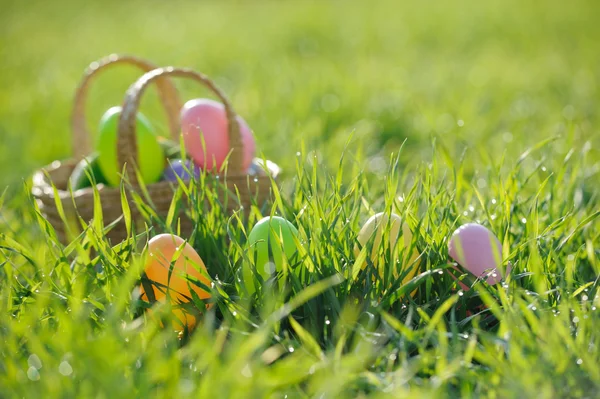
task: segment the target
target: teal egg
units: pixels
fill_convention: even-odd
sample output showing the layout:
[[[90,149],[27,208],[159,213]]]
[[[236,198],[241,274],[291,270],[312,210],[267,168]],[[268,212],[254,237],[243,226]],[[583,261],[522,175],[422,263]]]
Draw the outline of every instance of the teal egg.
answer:
[[[98,153],[93,153],[79,162],[74,169],[70,177],[70,183],[72,190],[76,190],[91,187],[94,183],[99,184],[106,184],[107,182],[99,166],[98,159],[99,158]],[[89,176],[93,176],[93,181],[91,180]]]

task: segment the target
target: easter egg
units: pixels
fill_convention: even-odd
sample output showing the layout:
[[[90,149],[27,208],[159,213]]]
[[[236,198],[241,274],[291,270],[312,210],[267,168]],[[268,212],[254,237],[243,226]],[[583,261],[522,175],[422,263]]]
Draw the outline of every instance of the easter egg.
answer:
[[[220,169],[231,149],[226,111],[222,103],[208,99],[195,99],[187,102],[181,112],[181,126],[186,150],[197,165],[201,166],[204,170]],[[255,141],[249,126],[241,117],[237,116],[242,142],[244,147],[243,160],[243,171],[249,167],[255,152]]]
[[[99,132],[96,144],[96,149],[99,154],[98,162],[103,173],[109,184],[113,186],[118,186],[120,182],[120,175],[122,171],[122,165],[118,164],[117,153],[117,133],[119,118],[121,111],[121,107],[111,107],[103,116],[99,125]],[[137,156],[138,165],[137,165],[146,184],[158,181],[162,175],[165,164],[165,158],[161,147],[157,140],[157,137],[149,121],[139,112],[136,117],[136,131],[138,158]]]
[[[254,176],[264,176],[267,174],[266,173],[262,166],[261,166],[257,163],[253,161],[249,167],[246,172],[247,175]]]
[[[405,272],[407,268],[411,268],[404,278],[403,285],[414,277],[418,269],[416,262],[419,254],[415,247],[409,258],[407,253],[401,251],[408,251],[411,245],[413,237],[412,233],[408,225],[404,223],[399,215],[392,213],[389,215],[383,212],[370,217],[365,223],[358,235],[357,239],[361,246],[355,246],[355,256],[358,257],[361,248],[369,244],[369,240],[372,240],[372,249],[369,256],[373,264],[377,269],[381,278],[383,278],[385,265],[379,265],[379,258],[378,254],[382,243],[384,231],[389,230],[389,238],[388,247],[392,250],[397,250],[402,256],[404,261],[399,264],[393,262],[393,275],[396,279]],[[362,266],[363,270],[367,265],[366,261]],[[402,232],[402,240],[399,240],[401,230]]]
[[[166,301],[168,291],[171,303],[175,306],[184,303],[190,302],[192,297],[191,289],[202,299],[210,298],[210,293],[185,277],[189,276],[196,279],[207,287],[211,286],[204,263],[196,251],[180,237],[169,234],[161,234],[152,238],[147,244],[147,254],[144,271],[149,280],[156,283],[152,285],[154,296],[157,301]],[[174,313],[183,324],[191,328],[196,324],[196,318],[183,308],[174,309]],[[172,259],[182,245],[183,250],[172,266],[172,271],[169,277]],[[142,299],[148,300],[147,296],[142,285]],[[183,329],[181,324],[174,323],[175,327]]]
[[[477,277],[487,277],[486,282],[489,284],[495,284],[501,281],[503,276],[498,269],[502,262],[502,245],[496,236],[489,230],[485,227],[475,223],[469,223],[458,228],[452,235],[449,242],[449,255],[464,268]],[[505,276],[511,271],[509,266],[503,275]]]
[[[262,159],[258,158],[254,158],[246,172],[249,176],[264,176],[269,175],[275,178],[281,173],[280,167],[272,161],[266,160],[266,162]]]
[[[73,170],[69,182],[73,191],[80,189],[91,187],[95,184],[107,184],[106,180],[99,166],[98,159],[98,154],[95,153],[79,161]],[[93,181],[89,178],[93,176]]]
[[[276,216],[271,217],[266,217],[257,222],[248,235],[249,255],[255,262],[256,271],[266,280],[275,272],[283,270],[284,256],[290,266],[294,259],[297,249],[294,237],[298,237],[298,231],[294,225],[282,217]],[[254,274],[249,265],[244,268],[244,276],[245,284],[249,292],[254,292],[254,284],[253,282]]]
[[[176,182],[178,178],[185,181],[200,177],[200,168],[191,161],[189,160],[174,159],[169,161],[169,164],[166,168],[163,174],[163,180]]]

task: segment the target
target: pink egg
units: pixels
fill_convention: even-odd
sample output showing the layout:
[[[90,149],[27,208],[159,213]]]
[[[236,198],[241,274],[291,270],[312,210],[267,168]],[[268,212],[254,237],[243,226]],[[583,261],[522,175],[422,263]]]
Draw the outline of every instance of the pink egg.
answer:
[[[469,223],[458,228],[453,234],[449,243],[449,253],[452,258],[462,266],[477,277],[487,277],[487,284],[495,284],[501,281],[503,277],[510,273],[510,267],[509,265],[502,276],[498,268],[502,263],[502,246],[499,240],[493,233],[483,226],[473,223]]]
[[[187,102],[181,112],[181,126],[186,150],[195,163],[204,169],[221,168],[230,150],[228,130],[228,125],[225,108],[222,103],[209,99],[195,99]],[[243,170],[247,169],[251,164],[255,151],[255,141],[249,126],[241,117],[237,115],[237,121],[240,127],[241,138],[244,146],[243,163]]]

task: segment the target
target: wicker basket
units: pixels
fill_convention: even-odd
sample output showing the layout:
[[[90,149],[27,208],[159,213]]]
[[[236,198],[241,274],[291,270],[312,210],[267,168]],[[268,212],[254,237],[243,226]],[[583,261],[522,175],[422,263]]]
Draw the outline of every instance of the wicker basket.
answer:
[[[111,56],[93,64],[87,69],[82,82],[76,93],[72,118],[73,142],[75,157],[63,162],[56,161],[34,174],[33,183],[33,193],[43,214],[55,229],[60,240],[66,243],[70,236],[79,232],[81,228],[78,217],[87,223],[94,218],[94,188],[84,188],[70,193],[68,186],[70,177],[77,162],[90,152],[89,133],[85,127],[84,107],[87,90],[92,77],[99,71],[117,64],[132,64],[147,72],[128,89],[125,96],[118,126],[117,155],[120,164],[125,165],[126,189],[137,191],[142,196],[136,172],[137,154],[135,127],[135,120],[142,95],[151,83],[156,83],[161,101],[169,118],[169,125],[173,138],[179,141],[179,114],[181,106],[175,88],[169,79],[173,77],[182,77],[197,81],[213,92],[224,105],[227,114],[231,150],[226,174],[203,180],[215,182],[221,189],[216,190],[220,202],[226,206],[228,212],[236,211],[243,207],[246,212],[254,204],[263,205],[271,198],[272,180],[277,178],[278,169],[275,165],[269,168],[269,173],[261,173],[250,176],[242,167],[243,147],[235,112],[225,95],[206,76],[189,69],[171,68],[155,68],[152,64],[131,56]],[[119,187],[97,186],[101,202],[104,225],[114,225],[105,235],[114,243],[120,242],[127,237],[126,226],[122,219],[121,192]],[[160,218],[165,219],[172,203],[174,192],[173,182],[162,181],[144,186],[153,209]],[[145,219],[128,195],[133,225],[140,229],[144,228]],[[182,214],[178,221],[180,233],[185,236],[191,234],[194,226],[188,217]],[[57,202],[61,203],[66,221],[61,217]],[[57,187],[58,199],[55,195],[51,182]]]

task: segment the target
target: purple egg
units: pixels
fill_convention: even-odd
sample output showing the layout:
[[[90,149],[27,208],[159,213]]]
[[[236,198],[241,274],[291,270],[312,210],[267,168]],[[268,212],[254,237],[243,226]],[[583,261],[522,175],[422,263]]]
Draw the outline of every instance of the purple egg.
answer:
[[[498,269],[502,262],[502,245],[496,236],[485,227],[474,223],[469,223],[458,228],[453,234],[449,243],[449,253],[452,258],[462,266],[477,277],[487,277],[486,282],[489,284],[495,284],[501,281],[503,277],[510,273],[510,265],[505,269],[503,276]]]
[[[193,178],[195,179],[200,176],[200,168],[196,165],[190,160],[173,159],[175,160],[169,160],[169,164],[166,168],[163,173],[163,180],[170,181],[177,181],[177,176],[182,180],[189,180]],[[193,176],[189,173],[193,170]]]

